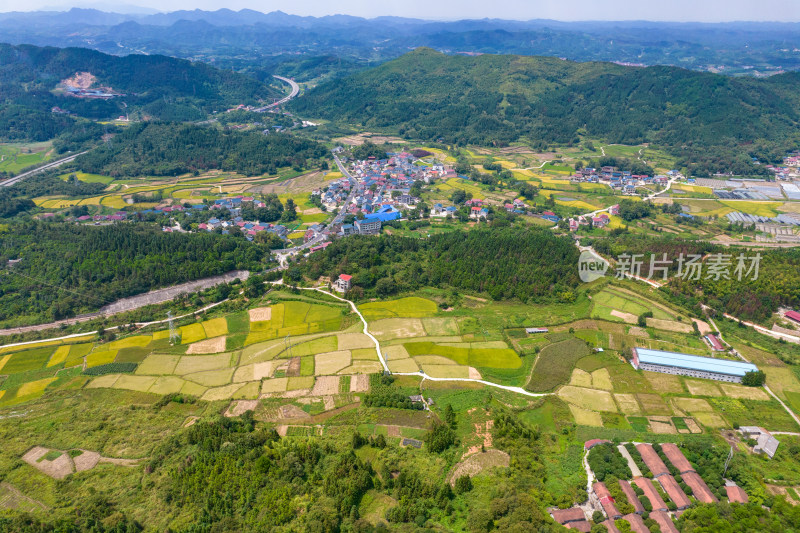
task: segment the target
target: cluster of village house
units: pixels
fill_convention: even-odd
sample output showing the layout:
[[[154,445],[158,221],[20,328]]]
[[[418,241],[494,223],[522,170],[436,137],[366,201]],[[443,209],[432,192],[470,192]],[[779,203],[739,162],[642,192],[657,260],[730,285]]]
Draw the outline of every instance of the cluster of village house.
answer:
[[[329,211],[344,208],[349,213],[354,215],[358,213],[370,214],[388,206],[398,209],[415,207],[419,199],[412,196],[409,191],[416,181],[430,183],[437,179],[445,179],[456,176],[455,172],[438,163],[430,165],[405,152],[387,154],[390,158],[383,160],[371,159],[351,162],[351,173],[356,179],[356,190],[349,205],[342,205],[351,195],[351,183],[346,177],[333,181],[327,186],[327,190],[315,189],[312,194],[320,196],[321,201]]]
[[[670,171],[665,175],[647,176],[649,175],[637,175],[633,174],[629,171],[620,171],[617,167],[605,166],[600,169],[590,168],[586,168],[576,171],[574,175],[570,178],[570,182],[577,183],[585,182],[594,183],[605,183],[615,190],[620,191],[628,195],[637,195],[636,188],[654,184],[657,185],[666,185],[672,176],[680,176],[677,171]]]
[[[586,216],[579,216],[569,219],[569,227],[570,231],[577,231],[581,226],[594,227],[606,227],[610,221],[610,215],[619,215],[619,205],[615,204],[608,208],[608,214],[604,212],[592,217]]]
[[[227,210],[233,218],[229,220],[223,220],[214,216],[198,226],[198,230],[211,232],[219,228],[223,234],[227,234],[235,227],[244,234],[248,240],[252,240],[257,233],[265,231],[274,233],[284,240],[288,234],[288,230],[284,225],[255,221],[245,221],[241,215],[243,204],[252,203],[254,208],[264,208],[266,204],[250,196],[243,196],[242,195],[215,200],[212,204],[195,204],[187,208],[181,205],[174,205],[144,210],[140,213],[155,213],[192,212],[209,210],[216,211]],[[172,232],[174,228],[168,227],[163,227],[164,232]],[[81,216],[78,220],[85,218]]]
[[[198,225],[198,230],[213,231],[218,228],[222,228],[222,233],[226,235],[232,227],[236,227],[243,232],[248,240],[252,240],[257,233],[266,231],[273,233],[282,239],[286,239],[288,235],[288,230],[284,225],[255,221],[246,221],[241,216],[242,208],[242,204],[247,203],[253,203],[253,207],[258,208],[262,208],[266,206],[263,202],[256,200],[252,197],[246,196],[237,196],[215,200],[210,207],[211,211],[225,209],[230,212],[233,218],[229,221],[216,218],[212,218],[205,222]]]
[[[693,504],[661,457],[666,458],[688,488],[694,500],[700,503],[715,503],[719,501],[676,444],[670,443],[661,444],[661,456],[649,443],[635,443],[635,448],[652,475],[652,479],[641,474],[624,445],[618,445],[619,452],[627,459],[633,475],[633,481],[618,480],[620,490],[635,511],[625,515],[618,510],[618,503],[605,483],[597,481],[590,486],[587,504],[566,509],[550,509],[551,516],[567,528],[585,532],[591,531],[591,524],[586,516],[598,511],[606,518],[602,523],[609,533],[620,533],[615,521],[625,520],[633,533],[651,533],[642,516],[646,514],[657,523],[662,533],[679,533],[670,515],[678,516]],[[744,490],[731,481],[726,480],[725,493],[730,503],[746,503],[750,500]],[[593,439],[584,444],[587,454],[594,446],[611,444],[609,440]],[[651,511],[647,512],[644,505],[645,500],[650,504]],[[750,430],[760,430],[760,428],[746,428]],[[666,504],[665,497],[670,501],[670,505]]]

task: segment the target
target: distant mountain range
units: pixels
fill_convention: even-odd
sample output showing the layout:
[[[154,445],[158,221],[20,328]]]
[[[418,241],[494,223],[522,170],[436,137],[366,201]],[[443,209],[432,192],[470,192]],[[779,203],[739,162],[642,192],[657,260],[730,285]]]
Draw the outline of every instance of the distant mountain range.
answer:
[[[111,54],[157,53],[202,60],[252,59],[277,54],[327,55],[360,60],[381,61],[397,57],[411,49],[425,45],[447,53],[506,53],[556,56],[578,61],[612,61],[644,65],[665,64],[732,74],[750,73],[764,74],[800,69],[800,23],[666,23],[641,21],[625,22],[563,22],[548,20],[517,21],[490,19],[441,22],[411,18],[385,17],[370,19],[344,15],[313,17],[291,15],[278,11],[263,13],[254,10],[180,11],[150,14],[129,14],[109,13],[93,9],[75,8],[65,12],[45,11],[0,13],[0,40],[15,44],[27,43],[40,45],[89,47]]]

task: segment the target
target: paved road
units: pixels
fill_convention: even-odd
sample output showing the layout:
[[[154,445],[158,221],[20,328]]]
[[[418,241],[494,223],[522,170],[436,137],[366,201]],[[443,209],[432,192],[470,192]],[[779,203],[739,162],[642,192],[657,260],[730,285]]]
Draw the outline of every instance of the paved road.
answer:
[[[332,224],[337,224],[341,223],[346,215],[346,208],[350,203],[356,192],[358,182],[354,176],[348,171],[346,167],[339,158],[338,155],[334,154],[334,159],[337,166],[344,176],[347,177],[350,183],[350,192],[341,209],[339,214],[333,220]]]
[[[334,154],[334,159],[338,168],[342,173],[350,182],[350,192],[344,203],[341,211],[336,216],[329,225],[333,225],[340,224],[346,215],[346,208],[350,203],[356,192],[357,181],[347,169],[338,156]],[[287,257],[301,252],[306,249],[313,247],[327,240],[327,236],[320,233],[313,239],[300,245],[290,248],[275,250],[271,251],[277,256],[281,266],[285,268]]]
[[[300,88],[298,84],[294,80],[277,75],[273,75],[273,77],[282,81],[290,85],[291,87],[291,93],[287,96],[278,101],[263,107],[259,108],[254,111],[258,112],[264,112],[268,110],[281,105],[289,101],[295,97],[299,94]]]
[[[87,150],[46,164],[37,168],[18,175],[0,182],[0,186],[9,187],[32,175],[64,164],[70,162],[75,159],[75,158],[88,152]]]

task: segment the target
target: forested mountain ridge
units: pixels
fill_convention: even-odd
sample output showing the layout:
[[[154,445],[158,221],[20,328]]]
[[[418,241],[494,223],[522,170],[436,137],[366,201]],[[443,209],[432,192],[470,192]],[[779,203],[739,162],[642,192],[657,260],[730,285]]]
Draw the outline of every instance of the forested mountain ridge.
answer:
[[[75,122],[71,116],[51,114],[51,108],[57,106],[77,116],[92,119],[107,119],[136,110],[146,117],[169,120],[196,120],[204,118],[210,111],[221,110],[240,103],[256,103],[277,95],[274,90],[252,78],[199,63],[158,55],[133,55],[118,57],[83,48],[58,48],[0,44],[0,138],[44,140],[69,129]],[[54,92],[60,82],[79,72],[87,72],[96,77],[93,87],[106,86],[126,96],[106,100],[69,97]]]
[[[669,67],[628,67],[607,63],[575,63],[555,58],[502,55],[448,56],[429,49],[418,49],[395,60],[339,80],[322,84],[293,103],[294,109],[303,114],[395,131],[406,136],[457,143],[502,144],[526,138],[561,143],[577,142],[580,133],[615,143],[635,144],[648,141],[669,147],[687,157],[704,155],[699,148],[718,147],[723,151],[754,144],[779,151],[798,140],[800,92],[797,73],[782,74],[768,79],[736,78]]]
[[[327,149],[318,142],[278,133],[267,135],[257,132],[224,132],[214,128],[187,124],[161,123],[156,122],[131,125],[111,141],[76,159],[75,163],[84,171],[115,176],[170,176],[198,170],[220,169],[249,175],[272,174],[280,167],[310,168],[317,161],[330,157]]]
[[[28,222],[11,226],[0,242],[0,262],[5,266],[8,259],[21,259],[0,276],[0,323],[21,323],[65,318],[81,312],[95,310],[112,301],[158,288],[241,269],[260,269],[266,264],[269,251],[244,239],[234,239],[211,233],[164,233],[157,226],[138,224],[125,224],[98,227],[69,224]]]

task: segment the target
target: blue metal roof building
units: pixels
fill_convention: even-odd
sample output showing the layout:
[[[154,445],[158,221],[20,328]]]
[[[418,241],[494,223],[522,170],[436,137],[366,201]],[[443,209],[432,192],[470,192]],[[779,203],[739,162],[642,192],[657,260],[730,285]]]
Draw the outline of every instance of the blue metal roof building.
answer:
[[[632,351],[634,368],[664,373],[739,383],[744,375],[749,372],[759,371],[755,364],[723,359],[696,356],[673,352],[662,351],[645,348],[634,348]]]
[[[386,222],[398,219],[401,217],[401,213],[397,210],[390,206],[386,206],[377,211],[377,212],[365,215],[364,219],[370,221],[379,220],[382,222]]]

